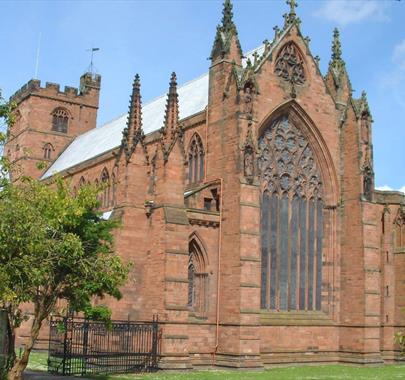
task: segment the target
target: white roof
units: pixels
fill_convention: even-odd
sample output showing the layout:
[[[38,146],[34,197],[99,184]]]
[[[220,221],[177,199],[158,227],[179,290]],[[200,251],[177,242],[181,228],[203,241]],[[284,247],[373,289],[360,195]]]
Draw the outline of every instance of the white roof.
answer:
[[[76,137],[49,168],[41,178],[44,179],[49,177],[56,173],[63,171],[88,160],[103,154],[119,146],[122,139],[122,131],[126,127],[127,119],[127,113],[114,120]],[[179,87],[178,86],[179,104],[179,118],[183,119],[203,111],[208,104],[208,97],[209,75],[207,73]],[[157,130],[164,126],[164,119],[167,95],[165,94],[141,106],[142,112],[143,129],[146,134]],[[264,48],[264,44],[246,54],[250,58],[255,51],[261,54]],[[242,62],[245,66],[246,59]]]
[[[72,142],[45,173],[42,177],[42,180],[58,172],[65,170],[90,159],[100,155],[119,146],[121,142],[123,129],[126,127],[127,119],[127,113],[116,119],[101,126],[93,129],[75,138]],[[178,88],[179,102],[179,118],[183,119],[193,115],[205,109],[208,103],[208,73],[183,85]],[[164,126],[164,119],[167,95],[165,94],[147,103],[142,106],[142,113],[143,129],[145,133],[149,133],[159,129]]]

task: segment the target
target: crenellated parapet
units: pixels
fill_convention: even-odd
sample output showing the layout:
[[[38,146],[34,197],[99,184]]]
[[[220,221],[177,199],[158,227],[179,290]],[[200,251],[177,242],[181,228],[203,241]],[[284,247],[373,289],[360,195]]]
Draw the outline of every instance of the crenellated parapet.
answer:
[[[99,94],[101,83],[101,76],[97,74],[85,73],[80,77],[80,87],[78,88],[70,86],[65,86],[62,92],[59,84],[50,82],[46,82],[45,86],[41,88],[41,81],[36,79],[32,79],[25,84],[9,98],[10,100],[19,104],[30,96],[39,96],[53,99],[59,101],[77,103],[84,103],[89,106],[98,107]]]

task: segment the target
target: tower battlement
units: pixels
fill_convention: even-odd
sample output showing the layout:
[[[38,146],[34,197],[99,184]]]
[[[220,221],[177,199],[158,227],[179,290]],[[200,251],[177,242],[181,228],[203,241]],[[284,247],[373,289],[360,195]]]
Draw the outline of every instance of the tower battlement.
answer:
[[[84,73],[80,79],[80,87],[65,86],[62,92],[58,83],[46,82],[45,87],[41,87],[41,81],[36,79],[31,79],[18,90],[10,97],[10,101],[16,102],[18,104],[31,95],[48,97],[57,100],[82,103],[92,106],[98,107],[98,101],[101,84],[101,76],[97,74],[95,75],[88,73]]]

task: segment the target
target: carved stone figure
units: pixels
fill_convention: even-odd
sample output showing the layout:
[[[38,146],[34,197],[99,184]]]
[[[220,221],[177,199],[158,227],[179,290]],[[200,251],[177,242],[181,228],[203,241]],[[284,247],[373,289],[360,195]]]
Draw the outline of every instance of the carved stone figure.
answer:
[[[254,173],[254,159],[252,146],[251,148],[250,146],[246,148],[244,154],[244,173],[245,177],[252,179],[253,179]]]
[[[244,90],[243,99],[244,103],[244,107],[243,112],[246,114],[251,116],[253,112],[253,94],[252,85],[249,84],[245,86]]]

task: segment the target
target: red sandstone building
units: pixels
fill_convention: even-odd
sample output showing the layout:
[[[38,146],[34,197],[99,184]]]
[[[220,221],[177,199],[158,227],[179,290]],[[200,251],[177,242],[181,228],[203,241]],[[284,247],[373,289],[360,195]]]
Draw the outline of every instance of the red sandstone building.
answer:
[[[171,78],[168,94],[142,106],[139,75],[135,77],[128,114],[98,128],[96,123],[100,86],[100,76],[83,75],[78,89],[47,83],[43,88],[37,80],[30,81],[11,98],[18,103],[17,121],[5,152],[28,173],[47,181],[57,172],[70,181],[73,193],[84,183],[104,182],[107,186],[101,197],[102,210],[121,220],[123,226],[116,234],[116,252],[135,264],[121,301],[110,301],[116,319],[149,320],[157,313],[163,325],[161,367],[186,368],[210,364],[239,367],[256,367],[285,362],[329,362],[376,363],[399,358],[393,339],[394,332],[405,325],[401,308],[405,306],[405,199],[402,193],[375,191],[374,186],[373,157],[371,130],[372,120],[365,93],[358,99],[354,99],[342,55],[338,31],[334,33],[329,69],[324,77],[320,71],[317,58],[310,54],[309,39],[303,38],[293,0],[283,28],[275,28],[275,37],[244,57],[233,20],[230,0],[226,1],[211,53],[211,65],[208,73],[178,88],[175,73]],[[44,173],[35,167],[41,160],[49,164]]]

